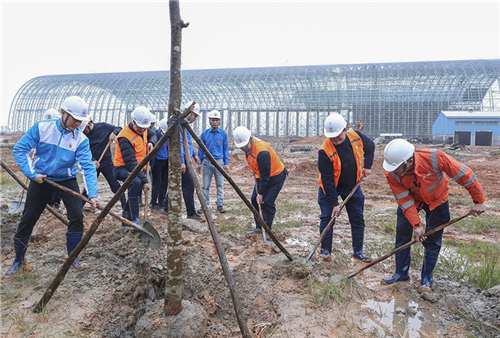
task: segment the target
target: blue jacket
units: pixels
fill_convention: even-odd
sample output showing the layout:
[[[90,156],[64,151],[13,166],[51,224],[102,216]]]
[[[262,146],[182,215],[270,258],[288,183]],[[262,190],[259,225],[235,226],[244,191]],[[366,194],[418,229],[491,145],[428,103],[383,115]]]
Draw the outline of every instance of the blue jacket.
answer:
[[[229,157],[228,138],[227,133],[223,130],[219,128],[215,132],[210,128],[202,132],[200,139],[205,145],[212,156],[216,159],[223,159],[225,165],[229,165]],[[206,157],[203,151],[199,147],[198,153],[201,164]]]
[[[159,160],[163,160],[168,159],[168,140],[160,149],[157,154],[155,158]],[[192,157],[196,156],[196,152],[194,150],[192,146],[192,139],[191,135],[187,132],[188,140],[188,144],[190,152],[191,157]],[[181,139],[180,137],[181,145],[181,163],[185,163],[184,156],[184,150],[182,132],[181,135]],[[159,130],[156,131],[158,139],[159,140],[162,136],[162,135]]]
[[[13,154],[16,162],[23,173],[27,177],[31,180],[35,179],[38,173],[46,175],[48,179],[55,181],[61,181],[77,177],[78,172],[77,167],[77,161],[81,167],[81,171],[86,190],[89,192],[89,198],[97,197],[97,174],[95,166],[93,162],[88,139],[81,130],[77,129],[74,131],[64,130],[61,125],[61,119],[36,122],[34,126],[30,128],[16,144],[13,149]],[[32,163],[29,157],[34,148],[36,151],[36,155]]]
[[[97,161],[106,147],[109,141],[109,136],[112,132],[117,136],[122,129],[122,128],[103,122],[98,123],[94,123],[94,128],[86,135],[89,140],[90,147],[92,154],[93,160]],[[111,152],[109,147],[106,152],[101,161],[101,165],[106,164],[112,164]]]

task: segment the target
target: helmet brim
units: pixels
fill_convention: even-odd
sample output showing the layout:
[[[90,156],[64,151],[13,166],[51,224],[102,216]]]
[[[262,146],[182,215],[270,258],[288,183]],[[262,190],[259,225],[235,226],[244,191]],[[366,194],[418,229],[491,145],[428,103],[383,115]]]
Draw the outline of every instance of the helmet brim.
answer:
[[[248,144],[250,140],[243,142],[235,142],[236,147],[240,148],[246,146]]]
[[[324,134],[327,138],[331,138],[336,137],[340,135],[344,129],[343,129],[338,132],[327,132],[325,129]]]
[[[383,165],[384,170],[389,171],[387,172],[392,172],[398,168],[402,163],[396,164],[398,165],[393,165],[389,164],[386,160],[384,160]]]
[[[151,123],[147,124],[141,124],[136,121],[135,120],[136,125],[141,128],[145,129],[150,127]]]
[[[69,115],[76,120],[84,122],[87,121],[87,123],[89,119],[88,117],[84,117],[76,116],[73,114],[69,112],[68,113]]]

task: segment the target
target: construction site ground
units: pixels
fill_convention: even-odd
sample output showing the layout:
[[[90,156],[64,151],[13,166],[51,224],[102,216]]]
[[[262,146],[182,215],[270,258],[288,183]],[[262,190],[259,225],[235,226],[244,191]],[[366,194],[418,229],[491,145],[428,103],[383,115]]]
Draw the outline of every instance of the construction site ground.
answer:
[[[292,263],[275,245],[263,243],[261,236],[246,233],[254,228],[253,216],[231,186],[225,181],[225,214],[217,213],[215,205],[215,182],[212,182],[210,207],[231,271],[242,306],[242,314],[251,333],[257,337],[500,337],[500,286],[483,290],[471,285],[468,279],[456,280],[449,272],[449,262],[458,260],[455,250],[457,243],[487,242],[498,245],[500,222],[500,157],[498,147],[471,147],[452,152],[442,145],[416,145],[417,148],[433,147],[445,151],[471,168],[481,182],[486,198],[487,211],[477,218],[469,217],[445,229],[442,252],[434,276],[434,294],[418,294],[423,251],[422,244],[412,245],[412,263],[409,282],[391,286],[380,285],[380,279],[393,275],[395,262],[393,256],[350,279],[337,279],[358,270],[365,264],[352,258],[350,225],[345,210],[333,228],[333,262],[320,261],[317,251],[310,266],[299,263],[312,249],[319,236],[319,224],[317,152],[325,137],[319,137],[297,139],[269,139],[290,173],[278,198],[274,230],[277,237],[295,259]],[[80,272],[71,269],[42,313],[35,314],[32,310],[52,281],[67,257],[65,242],[66,226],[45,210],[33,230],[26,257],[35,270],[8,277],[4,275],[15,258],[12,239],[22,214],[8,212],[10,204],[19,200],[22,188],[2,170],[0,206],[1,226],[1,337],[145,337],[138,328],[149,308],[164,303],[166,265],[167,217],[156,211],[150,211],[149,220],[162,236],[163,244],[159,250],[150,250],[139,238],[139,232],[121,226],[120,222],[108,215],[78,258],[91,268]],[[207,223],[187,219],[184,211],[182,256],[183,264],[183,299],[203,308],[206,314],[206,337],[241,337],[230,293]],[[365,254],[378,258],[394,249],[397,204],[385,178],[382,163],[384,145],[377,145],[372,174],[361,183],[365,198]],[[254,179],[242,152],[235,150],[231,152],[228,173],[249,199],[252,192]],[[450,207],[452,219],[466,213],[473,203],[465,189],[450,179]],[[11,149],[1,148],[1,157],[17,175],[25,179],[13,159]],[[100,199],[105,205],[113,195],[104,179],[99,177]],[[85,229],[89,228],[98,214],[85,206]],[[164,319],[161,313],[156,318],[148,316],[151,331]],[[311,150],[290,152],[291,145],[306,145]],[[7,142],[15,143],[20,136],[6,136]],[[113,209],[117,214],[121,211],[118,203]]]

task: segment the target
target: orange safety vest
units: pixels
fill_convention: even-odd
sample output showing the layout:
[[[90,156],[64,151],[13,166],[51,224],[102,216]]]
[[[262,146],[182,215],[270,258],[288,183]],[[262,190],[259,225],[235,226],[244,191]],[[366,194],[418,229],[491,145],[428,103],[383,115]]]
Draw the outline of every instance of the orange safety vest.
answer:
[[[137,134],[127,125],[121,131],[117,136],[117,139],[123,137],[127,138],[131,143],[134,146],[137,163],[140,163],[147,153],[147,146],[148,142],[147,129],[142,136]],[[121,149],[117,141],[117,146],[115,151],[114,164],[115,167],[124,166],[125,164],[122,156]]]
[[[270,177],[276,176],[281,173],[284,169],[284,165],[273,149],[268,143],[257,138],[253,136],[253,144],[248,156],[245,152],[245,155],[248,163],[252,171],[256,172],[256,177],[260,179],[260,172],[258,166],[257,157],[261,151],[266,151],[270,153],[271,160],[271,164]]]
[[[357,132],[353,130],[347,130],[347,136],[351,143],[356,163],[357,171],[357,175],[356,182],[360,181],[362,174],[362,166],[364,155],[364,150],[363,143],[361,138]],[[341,174],[341,161],[338,155],[334,144],[333,144],[328,137],[320,148],[320,150],[324,150],[326,154],[329,158],[333,164],[334,174],[334,181],[336,188],[338,185],[338,181]],[[318,184],[322,189],[326,195],[322,181],[321,174],[319,174]]]
[[[397,175],[392,172],[385,172],[386,178],[395,196],[397,202],[401,207],[404,214],[410,223],[415,228],[422,225],[418,214],[417,206],[421,202],[428,204],[431,211],[448,200],[449,194],[449,182],[443,172],[467,189],[472,198],[475,203],[483,203],[485,200],[483,191],[480,184],[472,170],[452,157],[441,151],[434,149],[426,149],[424,150],[415,150],[414,155],[415,167],[413,171],[402,176]]]

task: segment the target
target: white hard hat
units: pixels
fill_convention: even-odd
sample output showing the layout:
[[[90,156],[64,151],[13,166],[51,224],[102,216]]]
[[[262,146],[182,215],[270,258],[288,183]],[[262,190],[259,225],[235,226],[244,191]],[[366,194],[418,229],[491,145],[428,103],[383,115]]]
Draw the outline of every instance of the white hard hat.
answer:
[[[88,119],[81,122],[80,126],[77,128],[79,129],[83,132],[88,124],[89,120],[90,122],[92,118],[91,115],[88,115]]]
[[[159,127],[164,134],[167,131],[168,127],[167,118],[163,118],[165,119],[160,120],[159,125]]]
[[[408,159],[412,157],[415,150],[415,146],[403,139],[395,139],[390,142],[386,145],[384,152],[384,157],[383,168],[387,171],[391,172],[398,168],[401,164],[405,163]]]
[[[329,138],[337,137],[343,131],[347,124],[345,120],[341,115],[337,113],[333,113],[326,118],[324,124],[324,135]]]
[[[75,119],[81,121],[88,120],[88,105],[85,100],[80,97],[76,96],[70,96],[64,100],[60,108],[65,111]]]
[[[238,126],[233,132],[233,136],[236,147],[240,148],[246,146],[249,142],[251,135],[251,134],[250,130],[243,126]]]
[[[198,115],[200,115],[200,105],[197,103],[195,103],[194,107],[192,112],[193,112]],[[185,111],[187,109],[192,105],[193,101],[191,101],[187,103],[185,107]]]
[[[151,114],[151,123],[156,123],[157,122],[156,115],[152,113]]]
[[[149,128],[151,123],[151,113],[149,109],[143,106],[138,106],[140,107],[135,108],[132,114],[133,119],[137,125],[141,128]]]
[[[44,120],[51,119],[55,119],[59,117],[59,113],[56,109],[52,108],[46,110],[44,114]]]
[[[212,118],[221,119],[221,115],[219,111],[217,110],[213,110],[209,112],[208,117],[210,119]]]

